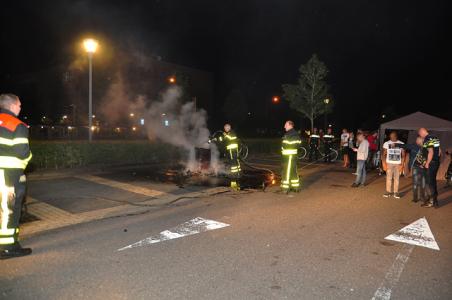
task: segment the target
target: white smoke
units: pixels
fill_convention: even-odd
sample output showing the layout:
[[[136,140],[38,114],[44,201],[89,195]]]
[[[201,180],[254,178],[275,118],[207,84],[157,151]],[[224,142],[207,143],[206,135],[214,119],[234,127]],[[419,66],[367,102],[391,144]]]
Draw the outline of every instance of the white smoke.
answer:
[[[182,103],[181,99],[183,91],[179,86],[172,86],[162,92],[159,98],[152,101],[145,96],[141,95],[132,101],[128,99],[124,84],[121,76],[118,76],[116,82],[111,85],[106,94],[106,98],[109,102],[108,106],[104,106],[104,115],[109,115],[110,121],[114,121],[126,112],[135,112],[138,117],[144,119],[144,125],[149,140],[156,141],[161,141],[181,148],[186,151],[186,159],[182,162],[188,172],[206,172],[218,174],[223,172],[224,167],[219,157],[219,152],[215,145],[208,143],[209,139],[210,133],[207,127],[207,114],[205,110],[196,108],[196,104],[193,102]],[[196,159],[196,152],[195,148],[211,149],[211,161],[209,170],[202,170],[199,163]]]
[[[218,151],[208,143],[210,134],[207,128],[207,114],[205,110],[201,109],[197,109],[194,102],[181,103],[182,89],[177,86],[172,86],[162,93],[160,99],[154,101],[146,108],[146,101],[141,97],[134,102],[132,106],[132,111],[141,111],[143,116],[149,140],[157,139],[162,141],[185,149],[188,153],[185,165],[187,170],[194,172],[201,170],[195,156],[195,148],[200,148],[211,149],[211,171],[217,173],[221,170],[218,158]]]

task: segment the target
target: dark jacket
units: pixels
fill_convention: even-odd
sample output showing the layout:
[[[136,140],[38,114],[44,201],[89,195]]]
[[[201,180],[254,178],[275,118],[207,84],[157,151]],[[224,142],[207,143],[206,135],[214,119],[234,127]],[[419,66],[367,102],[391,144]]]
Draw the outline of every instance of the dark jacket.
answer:
[[[284,150],[293,149],[298,149],[301,143],[301,139],[298,133],[295,129],[294,130],[293,128],[288,131],[285,134],[282,139],[282,149],[284,153]]]
[[[422,167],[425,162],[425,158],[423,154],[422,147],[416,144],[401,144],[400,147],[404,149],[410,153],[409,158],[409,165],[408,165],[410,170],[414,167]]]

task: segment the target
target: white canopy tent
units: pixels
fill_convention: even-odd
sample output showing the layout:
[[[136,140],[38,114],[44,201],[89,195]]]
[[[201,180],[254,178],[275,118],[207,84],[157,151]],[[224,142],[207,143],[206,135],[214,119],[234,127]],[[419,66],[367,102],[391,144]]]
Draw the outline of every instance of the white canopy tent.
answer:
[[[422,127],[425,127],[433,135],[439,138],[441,143],[441,148],[443,155],[438,175],[438,179],[443,179],[448,166],[450,162],[450,158],[445,155],[446,150],[452,150],[452,122],[444,119],[439,118],[420,112],[416,112],[411,114],[389,122],[380,125],[380,141],[384,142],[385,132],[388,130],[405,130],[409,131],[408,138],[408,143],[414,143],[417,136],[417,130]]]

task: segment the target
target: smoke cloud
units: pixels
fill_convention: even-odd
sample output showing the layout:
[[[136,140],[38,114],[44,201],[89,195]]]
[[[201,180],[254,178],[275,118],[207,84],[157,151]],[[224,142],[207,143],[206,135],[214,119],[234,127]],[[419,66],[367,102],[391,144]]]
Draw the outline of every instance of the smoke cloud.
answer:
[[[144,126],[149,140],[154,141],[161,141],[182,148],[186,153],[186,159],[182,162],[185,166],[186,170],[192,172],[208,172],[217,174],[223,172],[224,167],[219,158],[219,152],[215,145],[208,143],[209,139],[210,133],[207,127],[207,114],[205,110],[196,108],[196,104],[193,102],[182,103],[181,99],[184,92],[181,87],[174,85],[161,92],[158,99],[150,99],[145,95],[138,95],[134,99],[130,99],[127,92],[127,84],[122,75],[118,72],[115,82],[110,85],[105,95],[101,113],[108,118],[110,122],[117,122],[130,112],[135,112],[139,118],[144,119]],[[211,153],[211,161],[209,170],[201,170],[200,165],[196,158],[196,148],[210,149]]]

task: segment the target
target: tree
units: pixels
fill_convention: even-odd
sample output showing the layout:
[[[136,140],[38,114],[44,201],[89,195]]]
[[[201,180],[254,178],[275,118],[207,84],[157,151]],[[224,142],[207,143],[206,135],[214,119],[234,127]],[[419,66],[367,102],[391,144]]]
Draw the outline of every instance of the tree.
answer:
[[[300,76],[297,84],[283,84],[282,86],[284,99],[289,102],[290,106],[302,114],[310,120],[312,130],[314,126],[314,121],[319,115],[327,113],[331,111],[333,103],[331,99],[331,95],[328,92],[328,86],[326,82],[326,77],[329,71],[324,63],[318,59],[317,55],[315,53],[305,65],[301,65],[299,69]],[[329,99],[327,104],[325,103],[325,99]]]
[[[223,107],[223,111],[228,121],[228,122],[232,122],[237,124],[241,124],[247,117],[248,111],[248,106],[245,98],[242,92],[238,89],[233,89],[229,94],[225,100]]]

